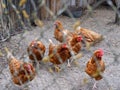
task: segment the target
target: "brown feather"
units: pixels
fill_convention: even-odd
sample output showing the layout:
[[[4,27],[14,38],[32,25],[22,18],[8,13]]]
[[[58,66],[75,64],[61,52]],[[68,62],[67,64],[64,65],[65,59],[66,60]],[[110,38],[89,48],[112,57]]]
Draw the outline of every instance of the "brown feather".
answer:
[[[9,69],[11,73],[13,82],[18,85],[21,85],[29,81],[33,80],[36,75],[35,70],[35,69],[31,63],[26,63],[23,62],[14,58],[13,60],[12,58],[9,64]],[[27,66],[28,65],[30,65],[31,69],[31,73],[25,73],[27,72],[26,68],[24,68],[25,63]]]
[[[88,42],[92,45],[102,40],[103,38],[103,36],[91,30],[84,28],[83,28],[79,26],[76,30],[75,32],[78,34],[80,34],[84,36],[87,42]]]
[[[54,55],[50,58],[50,62],[52,62],[54,64],[61,64],[67,60],[69,57],[70,59],[70,55],[71,56],[68,48],[62,48],[62,44],[56,45],[54,46],[50,44],[49,47],[49,57],[52,53]],[[60,62],[60,60],[58,59],[61,59],[62,62]],[[59,58],[59,57],[60,57],[60,58]]]
[[[41,42],[40,41],[36,41],[34,42],[38,45],[36,47],[32,47],[33,43],[31,42],[27,49],[28,55],[29,53],[29,58],[34,61],[36,58],[38,61],[42,60],[43,57],[46,49],[45,45]]]
[[[92,57],[87,63],[85,71],[88,75],[94,78],[96,79],[94,80],[98,80],[102,79],[102,75],[101,77],[100,72],[101,72],[104,72],[105,68],[105,65],[103,59],[102,61],[102,57],[101,59],[97,58],[97,61],[94,60],[96,59],[93,57],[96,57],[97,52],[94,52],[93,56]],[[96,62],[99,64],[100,68],[100,71],[99,70],[98,66]]]
[[[73,34],[75,35],[71,35],[73,36],[71,37],[67,40],[67,42],[75,53],[76,54],[78,54],[81,49],[81,42],[78,42],[77,39],[78,35],[77,34]]]

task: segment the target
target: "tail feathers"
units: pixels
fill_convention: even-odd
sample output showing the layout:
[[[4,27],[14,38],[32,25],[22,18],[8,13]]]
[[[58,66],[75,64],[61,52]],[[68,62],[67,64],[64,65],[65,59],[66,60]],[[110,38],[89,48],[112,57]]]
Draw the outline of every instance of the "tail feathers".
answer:
[[[64,35],[67,35],[68,33],[67,29],[66,31],[65,29],[63,32]]]
[[[77,29],[75,30],[78,30],[78,32],[81,28],[81,26],[79,26],[75,28]]]
[[[14,58],[14,57],[10,51],[9,51],[7,47],[4,48],[7,53],[7,59],[11,59]]]
[[[77,27],[80,26],[81,22],[79,21],[75,22],[75,24],[73,26],[73,27],[75,31]]]
[[[13,59],[15,57],[11,54],[13,53],[8,53],[7,58],[9,59]]]

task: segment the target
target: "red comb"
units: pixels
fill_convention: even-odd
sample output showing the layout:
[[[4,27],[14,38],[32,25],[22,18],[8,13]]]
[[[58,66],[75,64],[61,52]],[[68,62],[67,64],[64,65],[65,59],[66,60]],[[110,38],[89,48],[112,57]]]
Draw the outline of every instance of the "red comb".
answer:
[[[25,69],[26,69],[29,74],[31,70],[31,65],[27,64],[25,65]]]
[[[104,51],[100,48],[101,49],[98,49],[100,52],[102,56],[104,53]]]
[[[82,35],[78,36],[77,41],[79,41],[83,40],[82,36],[80,36]]]
[[[67,44],[63,44],[62,47],[65,48],[67,47]]]

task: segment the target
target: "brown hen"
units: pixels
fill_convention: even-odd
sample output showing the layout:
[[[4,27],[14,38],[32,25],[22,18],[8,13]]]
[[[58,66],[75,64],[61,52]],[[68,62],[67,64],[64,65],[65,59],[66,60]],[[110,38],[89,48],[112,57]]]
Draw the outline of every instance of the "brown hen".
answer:
[[[83,28],[79,26],[78,26],[75,31],[76,33],[84,36],[86,41],[91,45],[93,45],[98,42],[102,40],[103,38],[103,36],[91,30]]]
[[[46,48],[44,44],[40,41],[35,40],[31,42],[27,49],[28,55],[29,53],[29,58],[33,61],[38,60],[36,61],[41,61],[44,55]]]
[[[105,64],[103,60],[102,61],[103,51],[102,49],[99,49],[97,50],[93,53],[93,55],[89,61],[87,63],[85,71],[87,74],[93,78],[95,78],[95,80],[101,80],[103,78],[101,74],[102,73],[104,72],[105,68]],[[95,82],[94,87],[96,87],[96,83]]]
[[[35,69],[31,63],[24,62],[15,58],[12,54],[13,53],[9,52],[7,48],[4,49],[7,51],[7,58],[9,61],[9,68],[12,78],[12,80],[15,84],[20,85],[21,85],[33,80],[35,78],[36,74]]]
[[[82,36],[80,35],[75,35],[71,37],[67,40],[67,43],[70,47],[74,53],[74,54],[78,54],[81,49],[82,45],[81,47]]]
[[[54,67],[56,67],[61,64],[68,60],[71,56],[70,52],[66,44],[62,44],[54,45],[51,41],[50,39],[51,44],[50,42],[49,49],[49,54],[48,55],[50,56],[50,60],[48,60],[56,66]]]
[[[56,39],[57,40],[61,42],[63,42],[67,40],[68,38],[73,36],[76,35],[75,33],[71,32],[68,30],[63,28],[63,25],[62,24],[58,19],[55,23],[55,28],[54,35]]]

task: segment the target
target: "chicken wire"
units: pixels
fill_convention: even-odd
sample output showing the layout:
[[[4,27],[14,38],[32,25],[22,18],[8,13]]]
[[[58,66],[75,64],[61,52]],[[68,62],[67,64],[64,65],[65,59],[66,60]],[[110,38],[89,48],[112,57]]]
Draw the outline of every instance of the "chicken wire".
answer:
[[[78,19],[74,17],[67,7],[69,6],[68,3],[69,2],[70,2],[70,6],[72,6],[71,4],[72,0],[68,1],[60,0],[61,4],[62,2],[63,7],[58,10],[56,14],[55,10],[53,10],[53,11],[49,9],[49,3],[47,3],[46,5],[45,0],[38,0],[38,2],[33,0],[28,0],[23,6],[19,7],[18,2],[20,1],[6,0],[1,0],[1,20],[1,29],[0,33],[1,47],[3,42],[10,39],[9,38],[13,35],[17,35],[19,32],[19,38],[20,38],[17,44],[19,47],[19,48],[15,48],[15,50],[12,50],[13,54],[15,54],[15,57],[18,51],[20,54],[21,44],[22,46],[21,42],[24,43],[27,41],[23,42],[21,41],[24,40],[26,35],[25,33],[29,31],[27,30],[31,30],[35,29],[31,26],[31,20],[38,20],[40,21],[36,23],[39,27],[40,33],[38,37],[37,35],[36,38],[39,40],[43,40],[45,41],[47,47],[48,41],[49,38],[48,38],[44,36],[44,33],[48,31],[49,33],[50,31],[46,30],[53,27],[53,23],[59,16],[63,12],[67,10],[67,11],[72,19],[72,20],[74,23],[78,21]],[[63,70],[59,73],[54,72],[52,73],[48,72],[46,69],[52,65],[50,65],[41,63],[40,66],[37,67],[37,74],[35,80],[26,85],[24,85],[19,88],[12,83],[9,72],[8,71],[8,66],[7,69],[1,69],[1,77],[3,74],[4,78],[5,86],[7,86],[2,89],[6,90],[6,87],[8,90],[26,89],[34,90],[32,89],[39,90],[82,90],[86,90],[85,86],[86,88],[88,84],[88,88],[86,89],[91,90],[92,85],[88,83],[84,83],[90,81],[92,82],[93,79],[88,76],[85,77],[86,78],[79,79],[78,83],[85,82],[77,86],[76,87],[76,82],[75,84],[74,79],[77,83],[77,81],[75,77],[79,77],[77,75],[80,77],[84,77],[85,73],[84,75],[84,71],[85,67],[80,68],[82,67],[73,68],[75,73],[80,73],[78,74],[70,73],[74,75],[68,75],[69,70],[66,69],[68,68],[64,65],[62,66]],[[85,15],[80,21],[81,24],[85,22],[84,21],[92,16],[92,14],[97,7],[101,5],[104,1],[108,1],[107,2],[118,15],[119,15],[119,13],[114,5],[111,0],[95,0],[95,2],[92,6],[88,3],[86,4],[87,10],[86,14]],[[113,54],[114,56],[114,62],[113,62],[105,67],[107,68],[111,66],[111,64],[118,63],[119,63],[118,58],[119,60],[119,55],[112,47],[111,43],[107,41],[106,43]],[[50,23],[46,26],[43,25],[44,21],[41,20],[42,18],[39,11],[42,6],[44,6],[44,7],[47,12],[47,16],[43,19],[49,20],[50,18],[52,22]],[[109,85],[109,80],[105,78],[103,73],[103,82],[107,88],[106,89],[102,88],[103,90],[111,90],[112,86]],[[20,59],[24,59],[26,62],[28,59],[28,57],[26,53],[23,53],[18,55]],[[83,55],[87,54],[91,54],[91,56],[93,52],[92,50],[88,51],[87,50],[83,50]],[[94,20],[99,27],[99,20]],[[23,14],[22,14],[21,10],[25,10]],[[4,60],[6,60],[6,54],[3,59]],[[14,20],[13,21],[13,16],[16,19]],[[65,77],[67,76],[71,77],[69,78]],[[81,2],[85,2],[82,0],[81,0]],[[64,82],[59,82],[62,80]],[[86,77],[89,78],[87,80]],[[7,45],[6,45],[6,46],[10,47]],[[26,47],[23,48],[26,49]],[[3,51],[2,51],[3,53],[5,52]],[[82,87],[84,88],[80,89]],[[84,1],[87,2],[86,0]],[[101,90],[101,88],[99,89],[100,90]],[[31,10],[32,8],[32,12]]]

